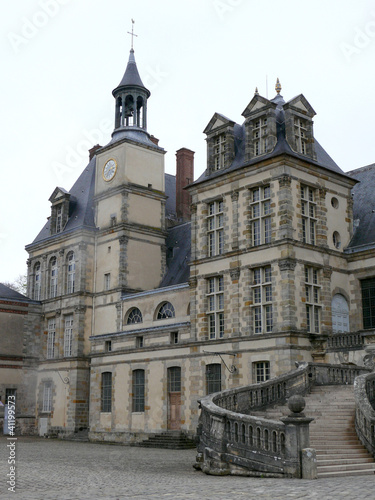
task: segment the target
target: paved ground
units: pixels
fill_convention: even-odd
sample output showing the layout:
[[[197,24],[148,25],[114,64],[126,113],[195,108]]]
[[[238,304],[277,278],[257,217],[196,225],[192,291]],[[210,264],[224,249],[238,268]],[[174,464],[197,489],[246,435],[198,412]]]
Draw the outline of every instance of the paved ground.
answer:
[[[16,445],[16,494],[8,492],[6,483],[10,465],[8,463],[9,451],[7,438],[0,436],[0,499],[47,500],[69,500],[172,499],[213,499],[217,500],[246,499],[263,499],[272,500],[283,499],[356,500],[375,499],[375,476],[351,477],[316,480],[312,481],[288,479],[272,479],[233,477],[212,477],[196,471],[191,467],[195,456],[195,450],[165,450],[127,447],[103,444],[77,443],[35,438],[18,438]]]

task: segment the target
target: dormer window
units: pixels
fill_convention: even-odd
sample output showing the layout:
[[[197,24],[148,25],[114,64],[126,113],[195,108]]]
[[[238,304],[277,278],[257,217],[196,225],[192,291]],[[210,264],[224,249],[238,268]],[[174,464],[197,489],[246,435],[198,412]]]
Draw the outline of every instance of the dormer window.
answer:
[[[294,123],[295,139],[297,150],[300,154],[306,155],[307,153],[307,122],[299,118],[295,118]]]
[[[258,119],[253,122],[253,136],[254,152],[254,156],[258,156],[267,152],[267,117],[263,117],[265,118]]]
[[[215,139],[214,154],[214,170],[220,170],[224,168],[225,164],[225,160],[226,140],[226,133],[218,135]]]
[[[56,207],[56,233],[60,233],[62,230],[62,214],[63,212],[61,204],[60,206]]]

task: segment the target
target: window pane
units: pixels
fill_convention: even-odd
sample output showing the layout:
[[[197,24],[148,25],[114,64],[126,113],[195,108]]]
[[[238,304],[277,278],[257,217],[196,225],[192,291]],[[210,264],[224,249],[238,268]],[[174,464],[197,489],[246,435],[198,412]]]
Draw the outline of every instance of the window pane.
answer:
[[[138,369],[140,370],[134,370],[133,372],[132,389],[133,393],[132,406],[132,412],[144,412],[145,398],[145,374],[144,370]]]
[[[206,366],[206,393],[209,394],[221,391],[221,364],[211,364]]]
[[[109,372],[102,373],[101,397],[101,411],[104,412],[111,412],[112,390],[112,374],[113,373]]]

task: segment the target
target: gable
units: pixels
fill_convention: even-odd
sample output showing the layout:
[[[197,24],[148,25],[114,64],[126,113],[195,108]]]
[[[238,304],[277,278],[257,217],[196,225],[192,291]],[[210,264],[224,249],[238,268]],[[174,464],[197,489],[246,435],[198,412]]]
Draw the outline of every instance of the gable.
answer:
[[[242,115],[246,118],[251,114],[255,112],[263,109],[265,110],[269,108],[270,107],[276,108],[276,104],[273,103],[267,99],[257,94],[252,98],[252,99],[248,105],[243,112]]]
[[[312,118],[312,117],[316,115],[316,113],[312,107],[306,99],[302,94],[300,94],[286,103],[284,106],[284,109],[293,108]]]
[[[215,113],[206,127],[203,132],[203,133],[208,134],[214,130],[220,128],[224,126],[229,126],[233,127],[236,123],[225,116],[218,113]]]
[[[70,196],[68,192],[64,189],[59,187],[56,187],[49,199],[50,202],[53,203],[56,201],[61,199],[62,198],[69,198]]]

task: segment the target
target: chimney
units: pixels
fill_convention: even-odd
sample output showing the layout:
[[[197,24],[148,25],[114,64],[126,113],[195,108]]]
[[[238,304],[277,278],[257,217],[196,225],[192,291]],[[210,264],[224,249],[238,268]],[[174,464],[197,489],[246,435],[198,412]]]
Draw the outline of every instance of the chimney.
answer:
[[[186,148],[181,148],[176,153],[176,208],[177,220],[186,221],[190,220],[190,211],[191,197],[184,187],[193,182],[194,178],[194,152]]]
[[[151,134],[150,139],[155,145],[158,145],[159,141],[159,139],[158,139],[152,135]]]
[[[95,155],[97,150],[101,149],[102,147],[102,146],[98,144],[94,146],[90,149],[89,150],[89,160],[90,162]]]

